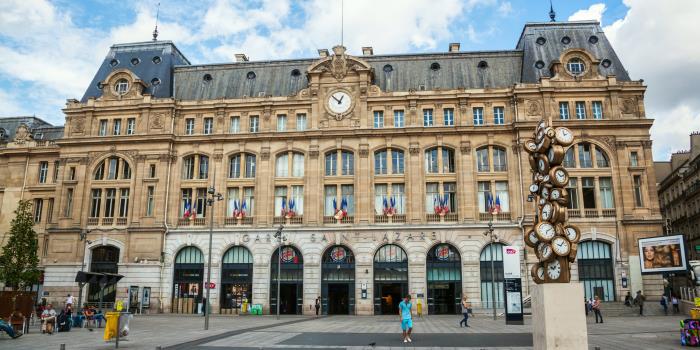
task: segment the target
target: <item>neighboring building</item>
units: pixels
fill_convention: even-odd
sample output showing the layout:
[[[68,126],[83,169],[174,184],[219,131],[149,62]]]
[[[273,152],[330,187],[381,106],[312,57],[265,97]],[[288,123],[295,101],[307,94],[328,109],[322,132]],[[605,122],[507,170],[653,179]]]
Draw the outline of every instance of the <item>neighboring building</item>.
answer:
[[[661,277],[641,275],[636,239],[662,234],[649,135],[652,120],[645,117],[643,82],[630,79],[597,22],[527,23],[514,50],[463,53],[455,43],[443,54],[374,55],[368,46],[361,56],[349,56],[341,46],[319,51],[319,58],[253,62],[239,54],[235,63],[191,65],[170,41],[113,45],[82,99],[67,101],[65,134],[50,155],[29,157],[25,198],[55,198],[50,217],[40,222],[42,267],[46,274],[44,289],[54,301],[69,292],[78,294],[72,277],[80,269],[117,272],[125,276],[116,289],[106,290],[106,301],[127,297],[129,289],[149,292],[151,308],[168,312],[192,312],[204,293],[209,218],[214,217],[212,281],[217,283],[211,297],[215,312],[232,312],[245,297],[268,312],[277,308],[277,247],[273,235],[279,224],[285,224],[280,306],[284,313],[311,313],[315,297],[322,296],[324,313],[395,314],[391,307],[407,292],[422,301],[429,313],[455,313],[463,292],[478,306],[502,305],[501,244],[523,246],[523,226],[533,223],[533,204],[525,202],[531,175],[527,156],[520,144],[532,135],[536,122],[546,117],[575,131],[576,142],[564,159],[571,172],[569,216],[582,230],[578,264],[573,265],[573,279],[583,281],[588,298],[597,293],[605,300],[619,300],[628,292],[643,289],[648,296],[661,295]],[[13,163],[13,182],[4,189],[21,187],[27,156],[37,151],[30,143],[0,149],[0,170]],[[498,198],[503,211],[493,219],[499,243],[492,247],[484,233],[491,218],[485,207],[488,197]],[[56,184],[40,185],[41,161],[60,163]],[[531,250],[523,260],[524,296],[529,295],[529,271],[536,258]],[[498,300],[491,300],[491,248],[496,262]],[[210,209],[206,205],[207,188],[213,185],[223,198]],[[89,286],[88,301],[99,298],[99,286]],[[348,215],[336,217],[336,209],[343,207]],[[236,218],[245,202],[245,216]]]
[[[670,161],[656,162],[654,164],[659,181],[658,188],[658,197],[660,201],[661,212],[666,222],[666,228],[669,234],[684,234],[689,255],[688,260],[696,260],[700,258],[700,132],[692,132],[690,136],[690,150],[672,153]]]

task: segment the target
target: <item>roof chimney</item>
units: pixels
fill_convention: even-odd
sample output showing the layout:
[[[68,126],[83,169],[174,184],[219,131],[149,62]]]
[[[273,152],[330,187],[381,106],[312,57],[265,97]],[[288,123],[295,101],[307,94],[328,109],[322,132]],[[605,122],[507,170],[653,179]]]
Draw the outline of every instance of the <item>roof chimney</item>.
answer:
[[[249,60],[249,59],[246,55],[241,53],[242,54],[235,54],[236,62],[248,62]]]
[[[329,51],[326,49],[318,49],[318,53],[320,57],[325,58],[329,56]]]
[[[369,56],[373,55],[373,48],[371,47],[362,47],[362,50],[363,56]]]
[[[459,52],[460,47],[460,43],[450,43],[449,46],[449,52]]]

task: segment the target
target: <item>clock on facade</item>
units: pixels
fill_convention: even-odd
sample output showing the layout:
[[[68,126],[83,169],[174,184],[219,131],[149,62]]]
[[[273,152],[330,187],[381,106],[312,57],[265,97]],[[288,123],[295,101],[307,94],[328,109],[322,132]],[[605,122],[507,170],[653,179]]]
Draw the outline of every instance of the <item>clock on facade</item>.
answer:
[[[327,105],[329,111],[335,114],[339,115],[343,115],[349,112],[352,106],[352,100],[350,96],[347,92],[343,91],[335,91],[330,94],[328,98]]]

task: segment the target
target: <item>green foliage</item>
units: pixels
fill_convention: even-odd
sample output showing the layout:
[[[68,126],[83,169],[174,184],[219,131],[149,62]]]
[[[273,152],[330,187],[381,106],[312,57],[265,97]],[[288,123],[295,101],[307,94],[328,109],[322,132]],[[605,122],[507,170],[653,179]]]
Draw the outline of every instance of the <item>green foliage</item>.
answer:
[[[34,223],[32,213],[32,205],[30,201],[21,199],[15,212],[15,217],[12,221],[7,244],[3,247],[0,256],[0,279],[8,286],[14,287],[18,290],[23,290],[29,288],[38,281],[40,274],[38,267],[39,258],[37,254],[38,250],[38,236],[33,227]]]

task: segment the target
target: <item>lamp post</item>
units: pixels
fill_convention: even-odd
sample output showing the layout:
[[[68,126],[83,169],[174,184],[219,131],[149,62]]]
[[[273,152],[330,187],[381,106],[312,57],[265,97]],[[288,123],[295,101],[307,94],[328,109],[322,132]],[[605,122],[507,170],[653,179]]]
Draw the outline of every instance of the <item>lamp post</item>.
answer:
[[[280,318],[280,289],[281,267],[281,250],[283,238],[283,234],[282,233],[284,226],[280,225],[277,230],[274,236],[278,241],[278,257],[277,285],[276,308],[276,319],[279,320]]]
[[[214,213],[213,206],[215,202],[223,200],[223,195],[220,193],[216,193],[215,187],[210,186],[207,191],[207,198],[206,203],[210,208],[209,235],[208,263],[207,268],[206,300],[204,304],[205,321],[204,330],[208,330],[209,326],[210,306],[211,275],[212,255],[213,228],[214,220]]]
[[[494,231],[492,219],[493,214],[489,219],[488,226],[488,230],[483,235],[490,235],[490,241],[491,243],[489,247],[490,251],[491,275],[492,278],[491,299],[493,314],[493,319],[495,320],[497,319],[495,299],[496,299],[495,288],[496,288],[495,279],[494,248],[494,244],[497,239],[494,235]]]
[[[80,233],[79,239],[84,242],[84,253],[81,264],[81,272],[84,272],[85,264],[85,260],[87,248],[87,244],[91,244],[93,242],[89,240],[87,240],[87,234],[91,231],[87,230],[82,230]],[[82,294],[85,283],[83,282],[79,282],[79,296],[78,305],[79,311],[82,306]]]

